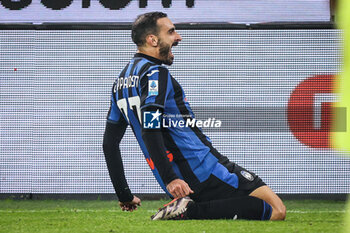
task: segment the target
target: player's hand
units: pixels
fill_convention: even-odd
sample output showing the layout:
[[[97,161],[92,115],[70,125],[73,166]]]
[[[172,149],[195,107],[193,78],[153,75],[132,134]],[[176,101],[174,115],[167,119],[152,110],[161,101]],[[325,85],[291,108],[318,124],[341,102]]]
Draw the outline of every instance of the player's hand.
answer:
[[[176,179],[172,181],[166,187],[170,194],[175,198],[182,198],[187,196],[190,194],[194,193],[194,192],[184,180],[178,179]]]
[[[141,201],[138,197],[134,196],[133,200],[130,202],[119,202],[119,204],[122,210],[124,211],[128,211],[133,212],[131,211],[137,210],[137,206],[141,206]]]

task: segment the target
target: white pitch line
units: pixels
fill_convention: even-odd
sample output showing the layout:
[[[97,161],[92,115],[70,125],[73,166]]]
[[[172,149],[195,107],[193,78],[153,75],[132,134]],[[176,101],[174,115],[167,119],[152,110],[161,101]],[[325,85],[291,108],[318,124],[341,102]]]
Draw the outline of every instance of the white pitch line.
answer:
[[[343,210],[333,210],[325,211],[327,210],[321,211],[323,210],[319,211],[306,211],[292,210],[288,211],[287,209],[287,213],[299,213],[304,214],[308,213],[306,214],[311,213],[344,213],[347,211]]]
[[[68,209],[70,210],[64,209],[60,209],[56,210],[0,210],[0,213],[46,213],[65,212],[93,212],[91,213],[100,212],[109,212],[113,213],[115,212],[119,212],[122,210],[98,210],[78,209]],[[343,210],[333,210],[325,211],[327,210],[321,211],[304,211],[294,210],[290,210],[286,212],[289,213],[307,214],[314,213],[344,213],[347,211]],[[154,213],[158,211],[156,210],[147,210],[147,212],[152,213]]]
[[[70,210],[64,209],[60,209],[56,210],[0,210],[0,213],[47,213],[64,212],[119,212],[122,210],[96,210],[78,209],[68,209]]]

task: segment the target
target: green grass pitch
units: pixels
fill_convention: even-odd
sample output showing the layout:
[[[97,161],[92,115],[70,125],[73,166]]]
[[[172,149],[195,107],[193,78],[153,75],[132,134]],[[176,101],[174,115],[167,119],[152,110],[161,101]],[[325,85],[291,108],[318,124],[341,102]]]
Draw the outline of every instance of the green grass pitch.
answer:
[[[44,232],[107,232],[179,232],[184,233],[191,232],[204,233],[239,232],[243,233],[256,232],[268,232],[289,233],[298,232],[302,233],[309,232],[330,232],[335,233],[342,232],[344,227],[345,205],[347,203],[340,201],[324,201],[314,200],[292,201],[285,201],[287,209],[287,217],[285,221],[278,222],[266,221],[224,220],[197,220],[175,221],[151,221],[150,216],[160,207],[168,201],[143,201],[141,206],[136,212],[123,212],[119,209],[117,201],[104,201],[98,200],[94,201],[56,200],[0,200],[0,232],[4,232],[8,233],[13,232],[33,232],[37,233]]]

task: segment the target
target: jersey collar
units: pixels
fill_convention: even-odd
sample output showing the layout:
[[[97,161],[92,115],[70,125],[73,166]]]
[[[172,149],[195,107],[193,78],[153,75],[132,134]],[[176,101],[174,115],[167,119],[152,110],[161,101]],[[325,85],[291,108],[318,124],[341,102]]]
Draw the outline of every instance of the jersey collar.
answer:
[[[160,60],[154,57],[146,55],[146,54],[141,53],[137,53],[133,56],[136,57],[142,57],[147,59],[157,64],[161,65],[163,62]]]

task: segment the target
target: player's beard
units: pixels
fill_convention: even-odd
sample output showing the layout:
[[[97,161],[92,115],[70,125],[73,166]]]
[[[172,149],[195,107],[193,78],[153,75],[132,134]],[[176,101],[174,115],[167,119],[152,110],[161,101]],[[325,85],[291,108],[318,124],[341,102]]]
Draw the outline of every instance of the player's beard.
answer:
[[[171,46],[161,41],[160,42],[159,47],[160,45],[159,52],[160,56],[163,63],[170,66],[171,65],[172,65],[174,58],[174,56],[171,51],[171,47],[177,45],[177,42],[176,42]]]

